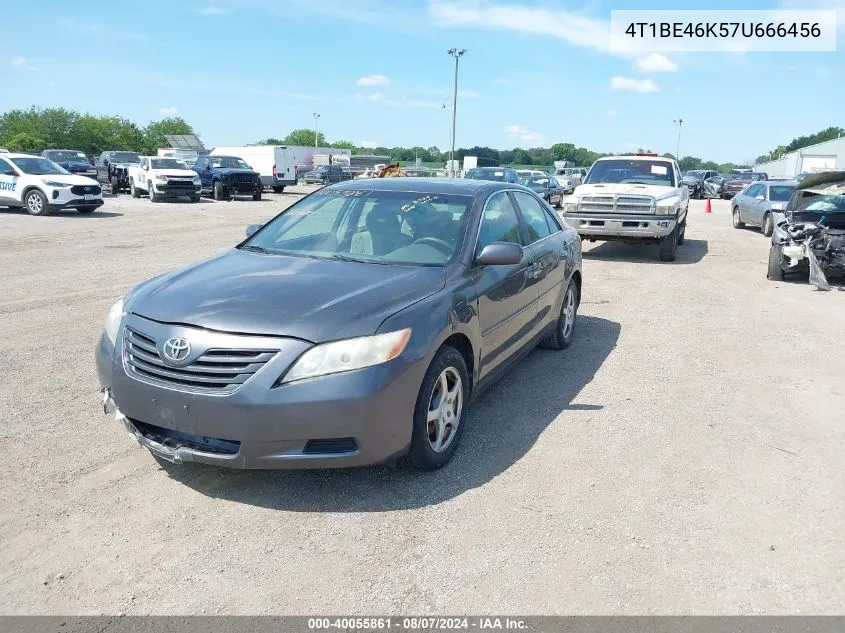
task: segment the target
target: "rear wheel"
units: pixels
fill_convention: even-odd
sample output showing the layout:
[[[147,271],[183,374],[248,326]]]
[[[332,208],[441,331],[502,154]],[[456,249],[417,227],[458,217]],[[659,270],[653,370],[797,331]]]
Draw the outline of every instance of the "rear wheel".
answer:
[[[782,245],[773,244],[770,249],[768,261],[767,279],[774,281],[782,281],[784,278],[784,272],[782,267],[783,255]]]
[[[44,216],[49,215],[50,211],[46,195],[38,189],[31,189],[24,197],[24,207],[30,215],[39,216]]]
[[[740,211],[738,206],[733,208],[732,213],[732,223],[734,228],[740,229],[745,227],[745,223],[741,221]]]
[[[571,280],[564,295],[560,313],[553,331],[546,336],[540,343],[541,346],[548,349],[561,350],[569,346],[573,338],[579,302],[579,293],[577,285],[574,280]]]
[[[773,222],[772,218],[771,213],[766,213],[763,220],[762,224],[761,231],[764,236],[770,237],[773,232]]]
[[[463,431],[462,417],[466,408],[466,401],[469,394],[469,382],[465,360],[455,348],[444,345],[436,354],[423,379],[416,403],[413,420],[411,444],[405,461],[417,469],[429,471],[438,469],[447,463],[454,454]]]

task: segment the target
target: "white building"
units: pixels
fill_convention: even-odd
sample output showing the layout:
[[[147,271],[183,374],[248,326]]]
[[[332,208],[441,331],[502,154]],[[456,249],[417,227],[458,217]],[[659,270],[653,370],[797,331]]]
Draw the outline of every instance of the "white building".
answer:
[[[765,172],[770,178],[790,178],[802,172],[812,172],[829,169],[845,170],[845,136],[832,140],[805,147],[783,155],[780,159],[755,165],[754,172]]]

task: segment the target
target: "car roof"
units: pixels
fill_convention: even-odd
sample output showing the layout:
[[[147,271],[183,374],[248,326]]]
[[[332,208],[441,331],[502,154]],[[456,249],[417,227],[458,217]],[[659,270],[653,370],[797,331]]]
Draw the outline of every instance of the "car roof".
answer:
[[[798,183],[797,188],[803,190],[808,189],[821,188],[821,186],[845,181],[845,171],[829,171],[809,175],[803,179]]]
[[[42,158],[40,155],[24,153],[14,153],[8,152],[10,153],[4,153],[1,155],[5,158]]]
[[[441,178],[399,177],[395,178],[351,180],[329,186],[333,190],[365,190],[410,192],[473,195],[484,190],[494,191],[499,189],[514,188],[515,184],[492,181],[458,178],[453,179]]]
[[[771,180],[761,181],[756,184],[761,184],[781,186],[790,186],[794,187],[798,185],[797,181],[791,180],[781,180],[769,179]]]
[[[599,157],[596,162],[610,160],[630,160],[653,161],[657,161],[674,162],[673,159],[667,157],[655,156],[629,155],[617,155],[613,156]]]

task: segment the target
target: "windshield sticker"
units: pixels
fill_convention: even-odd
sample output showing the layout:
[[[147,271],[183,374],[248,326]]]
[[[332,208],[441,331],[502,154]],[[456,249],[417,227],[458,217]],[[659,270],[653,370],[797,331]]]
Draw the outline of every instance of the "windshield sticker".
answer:
[[[665,166],[659,165],[651,165],[651,173],[655,175],[667,175],[669,169]]]
[[[500,171],[496,171],[498,172],[494,172],[494,175],[498,177],[504,176],[504,172]]]
[[[414,200],[404,205],[400,208],[401,212],[405,213],[409,212],[418,207],[427,204],[429,204],[438,199],[438,195],[428,195]]]
[[[355,189],[347,190],[327,190],[322,189],[310,194],[314,196],[349,197],[358,197],[367,196],[373,193],[373,190],[353,190]]]

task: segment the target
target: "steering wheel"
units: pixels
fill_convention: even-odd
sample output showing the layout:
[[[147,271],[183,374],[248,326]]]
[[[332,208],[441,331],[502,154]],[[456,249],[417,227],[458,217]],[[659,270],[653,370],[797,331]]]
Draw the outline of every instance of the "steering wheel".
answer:
[[[425,243],[435,247],[443,251],[447,255],[451,255],[453,248],[449,243],[444,240],[438,238],[432,237],[424,237],[414,241],[413,244],[420,244]]]

